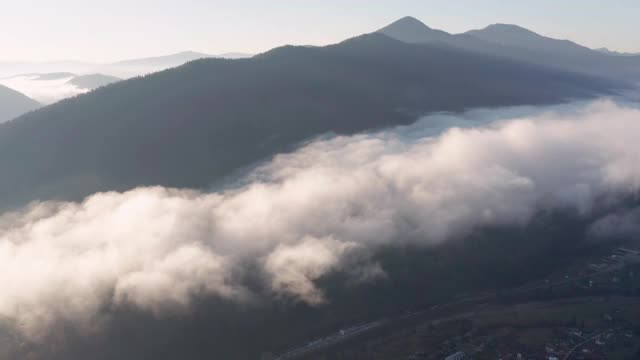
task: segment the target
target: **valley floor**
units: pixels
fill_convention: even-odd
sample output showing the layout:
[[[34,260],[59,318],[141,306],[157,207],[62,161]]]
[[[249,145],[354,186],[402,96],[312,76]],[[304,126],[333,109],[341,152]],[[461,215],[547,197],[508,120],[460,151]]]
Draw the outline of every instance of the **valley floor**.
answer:
[[[631,359],[640,353],[640,256],[636,253],[625,254],[619,248],[613,254],[587,263],[571,266],[545,280],[496,293],[462,297],[452,302],[417,311],[410,311],[392,319],[382,319],[316,340],[282,355],[275,359],[441,359],[458,352],[464,352],[469,359]]]

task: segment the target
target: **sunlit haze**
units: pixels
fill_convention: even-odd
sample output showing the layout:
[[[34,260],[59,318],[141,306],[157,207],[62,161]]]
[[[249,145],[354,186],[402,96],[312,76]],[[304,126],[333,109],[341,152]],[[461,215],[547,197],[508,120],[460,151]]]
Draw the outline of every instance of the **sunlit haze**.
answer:
[[[3,3],[0,18],[3,30],[0,34],[0,61],[46,61],[66,59],[100,62],[166,54],[188,50],[214,54],[232,52],[258,53],[283,44],[321,45],[336,42],[358,34],[370,32],[403,16],[412,15],[431,27],[455,33],[483,27],[493,23],[514,23],[550,37],[569,39],[593,48],[606,47],[617,51],[640,52],[640,33],[637,29],[637,20],[640,16],[640,2],[633,0],[621,0],[610,2],[596,0],[568,1],[541,0],[530,2],[490,0],[481,2],[469,0],[405,0],[383,1],[351,0],[265,1],[257,0],[219,1],[197,0],[57,0],[23,0]]]

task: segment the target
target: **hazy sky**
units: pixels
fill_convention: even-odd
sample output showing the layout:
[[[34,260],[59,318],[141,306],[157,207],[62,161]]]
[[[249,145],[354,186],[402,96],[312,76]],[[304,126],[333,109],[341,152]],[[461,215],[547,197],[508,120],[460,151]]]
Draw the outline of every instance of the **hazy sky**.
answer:
[[[359,34],[373,31],[402,16],[412,15],[430,26],[452,32],[460,32],[498,22],[518,24],[547,36],[570,39],[590,47],[607,47],[621,51],[640,51],[640,0],[533,0],[529,1],[493,0],[291,0],[284,1],[246,0],[22,0],[3,4],[0,14],[0,61],[22,60],[37,61],[67,59],[109,61],[189,50],[216,53],[235,51],[257,53],[284,44],[328,44]]]

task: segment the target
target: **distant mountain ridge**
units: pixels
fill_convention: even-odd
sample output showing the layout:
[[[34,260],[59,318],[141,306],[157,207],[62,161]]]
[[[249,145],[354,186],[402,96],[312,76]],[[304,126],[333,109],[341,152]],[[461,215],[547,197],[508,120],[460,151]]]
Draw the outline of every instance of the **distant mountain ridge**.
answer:
[[[57,72],[59,73],[54,73],[36,74],[32,74],[37,76],[36,80],[55,80],[62,79],[70,77],[76,77],[77,75],[72,73],[66,72]]]
[[[96,63],[77,61],[59,61],[36,63],[22,62],[0,62],[0,78],[22,74],[45,73],[69,73],[85,75],[96,73],[101,73],[110,76],[121,78],[133,77],[182,65],[187,62],[203,58],[247,58],[253,56],[249,54],[233,52],[214,55],[190,51],[176,53],[167,55],[130,59],[107,63]]]
[[[119,81],[123,78],[127,78],[144,75],[179,66],[188,62],[204,58],[221,58],[234,59],[251,57],[251,55],[242,53],[227,53],[219,55],[212,55],[190,51],[162,56],[126,60],[107,64],[93,64],[69,61],[55,62],[48,64],[13,64],[4,70],[0,62],[0,83],[26,95],[44,104],[49,104]],[[41,73],[38,69],[49,70]]]
[[[80,88],[94,90],[100,87],[108,85],[122,80],[122,79],[112,76],[105,75],[101,74],[90,74],[86,75],[82,75],[74,77],[68,82]]]
[[[407,16],[377,31],[388,36],[405,42],[412,43],[443,42],[451,41],[453,35],[450,34],[441,30],[432,29],[420,21],[413,17]]]
[[[609,55],[616,56],[636,56],[640,57],[640,53],[635,53],[623,52],[613,51],[605,47],[601,47],[603,48],[598,48],[593,50]]]
[[[533,49],[546,52],[563,53],[572,53],[578,55],[586,55],[594,52],[590,49],[568,40],[559,40],[545,37],[525,28],[511,24],[492,24],[483,29],[467,31],[466,34],[485,41],[499,44],[505,46],[516,47],[533,50]]]
[[[43,104],[50,104],[58,101],[62,99],[78,95],[121,80],[122,79],[116,77],[100,74],[77,75],[69,72],[58,72],[56,73],[41,73],[23,74],[4,78],[0,78],[0,84],[22,93],[31,98]]]
[[[0,85],[0,123],[2,123],[17,117],[23,114],[36,109],[41,106],[38,102],[30,98],[25,95],[7,87]]]
[[[159,66],[170,64],[183,63],[203,58],[209,58],[215,56],[207,54],[189,51],[177,53],[168,55],[151,57],[134,59],[120,61],[108,64],[111,66],[140,66],[161,65]]]
[[[410,43],[420,44],[437,43],[487,55],[507,57],[516,60],[560,69],[566,71],[580,72],[596,76],[603,76],[621,79],[640,79],[640,58],[612,56],[583,46],[568,40],[560,40],[546,37],[516,25],[506,24],[493,24],[479,30],[471,30],[461,34],[452,34],[439,30],[432,29],[413,17],[405,17],[379,30],[379,32],[398,40]]]

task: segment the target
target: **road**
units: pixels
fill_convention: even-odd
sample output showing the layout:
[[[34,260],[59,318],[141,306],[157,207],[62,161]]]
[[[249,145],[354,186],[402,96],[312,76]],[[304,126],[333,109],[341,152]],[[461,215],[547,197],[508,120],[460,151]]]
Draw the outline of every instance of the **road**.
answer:
[[[567,360],[572,355],[575,350],[598,338],[599,337],[613,330],[614,329],[610,329],[602,332],[591,337],[583,342],[576,345],[572,348],[569,351],[562,360]]]

